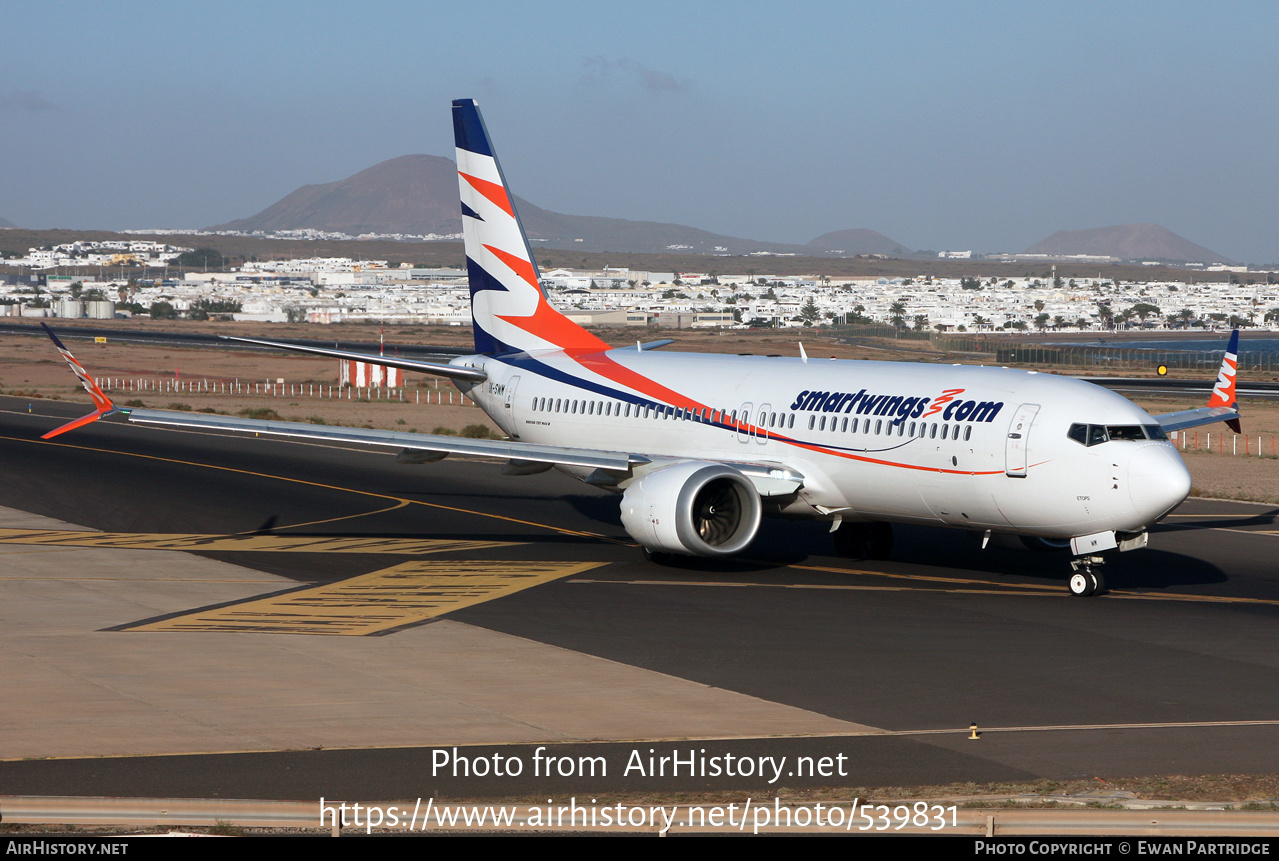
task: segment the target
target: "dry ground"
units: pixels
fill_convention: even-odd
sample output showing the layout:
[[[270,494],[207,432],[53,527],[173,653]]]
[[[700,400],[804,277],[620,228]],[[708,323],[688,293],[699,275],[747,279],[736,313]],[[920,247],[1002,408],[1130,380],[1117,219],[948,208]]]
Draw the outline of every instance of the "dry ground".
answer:
[[[286,383],[325,386],[337,384],[337,362],[327,358],[216,349],[74,342],[70,346],[94,376],[170,381],[208,380],[271,383],[283,377]],[[177,403],[235,414],[245,409],[273,408],[283,419],[426,432],[445,427],[456,432],[473,423],[497,429],[475,406],[335,400],[303,396],[267,397],[151,392],[112,395],[123,403],[139,397],[147,407],[165,409]],[[618,329],[599,332],[607,342],[622,345],[640,338],[676,337],[670,349],[711,352],[797,355],[797,342],[803,340],[810,357],[956,361],[958,357],[936,352],[927,342],[844,344],[817,332],[752,332],[705,330],[665,331]],[[1186,452],[1184,456],[1194,479],[1196,495],[1279,503],[1279,458],[1256,455],[1256,437],[1261,435],[1263,453],[1269,455],[1273,437],[1279,437],[1279,403],[1260,401],[1241,404],[1251,456],[1230,456],[1232,439],[1225,437],[1226,454]],[[0,393],[88,402],[86,397],[48,341],[30,336],[0,335]],[[229,333],[277,339],[306,338],[377,341],[378,327],[363,325],[327,326],[131,321],[132,328]],[[468,347],[470,330],[456,327],[409,326],[387,330],[387,341]],[[1201,406],[1199,399],[1138,398],[1138,403],[1154,414]],[[409,399],[413,399],[420,384],[422,393],[450,392],[451,385],[410,375]],[[1223,424],[1199,429],[1200,445],[1211,432],[1215,450]],[[73,328],[77,321],[58,321],[59,327]],[[103,321],[84,321],[99,326]]]

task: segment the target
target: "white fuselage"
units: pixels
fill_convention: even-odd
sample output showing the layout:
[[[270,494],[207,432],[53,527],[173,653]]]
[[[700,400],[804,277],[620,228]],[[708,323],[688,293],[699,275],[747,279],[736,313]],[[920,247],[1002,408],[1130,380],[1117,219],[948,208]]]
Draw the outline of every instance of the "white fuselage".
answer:
[[[1036,372],[986,367],[655,352],[630,348],[574,357],[558,352],[497,358],[477,356],[453,362],[485,369],[488,382],[463,388],[512,438],[529,443],[643,453],[656,461],[691,460],[781,466],[803,475],[803,487],[770,510],[793,516],[925,523],[1063,539],[1104,531],[1139,532],[1186,498],[1191,480],[1180,457],[1149,414],[1116,393],[1075,379]],[[1112,428],[1111,439],[1090,445],[1079,440],[1078,426]]]

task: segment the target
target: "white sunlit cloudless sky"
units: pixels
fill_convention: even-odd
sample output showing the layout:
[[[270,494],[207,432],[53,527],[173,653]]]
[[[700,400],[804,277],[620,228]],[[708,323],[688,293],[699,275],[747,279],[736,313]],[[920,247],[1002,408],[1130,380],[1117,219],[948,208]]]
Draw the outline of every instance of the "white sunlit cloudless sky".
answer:
[[[829,2],[643,3],[242,2],[8,3],[0,20],[0,216],[26,228],[198,228],[254,214],[302,185],[337,181],[386,159],[413,153],[453,156],[450,100],[477,98],[514,193],[558,212],[681,223],[733,236],[802,244],[829,230],[870,227],[915,250],[1020,251],[1055,231],[1151,221],[1237,261],[1279,263],[1279,172],[1273,167],[1279,134],[1279,4],[1263,2],[875,3]]]

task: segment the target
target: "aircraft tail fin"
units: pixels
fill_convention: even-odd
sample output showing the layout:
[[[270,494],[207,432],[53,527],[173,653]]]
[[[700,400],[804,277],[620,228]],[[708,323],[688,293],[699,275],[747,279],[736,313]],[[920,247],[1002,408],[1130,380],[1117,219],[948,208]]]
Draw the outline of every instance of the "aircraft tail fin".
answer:
[[[461,207],[476,352],[487,354],[551,350],[588,351],[608,350],[608,345],[551,307],[541,289],[538,268],[476,102],[468,98],[452,102]]]
[[[105,416],[119,411],[111,400],[105,395],[83,367],[47,324],[41,323],[44,329],[92,399],[97,411],[73,421],[43,435],[41,439],[50,439],[66,432],[93,422]]]
[[[1212,408],[1222,407],[1237,410],[1236,381],[1237,377],[1239,330],[1235,328],[1232,332],[1220,369],[1218,377],[1206,406]],[[1237,417],[1226,422],[1234,432],[1241,433],[1241,424]]]

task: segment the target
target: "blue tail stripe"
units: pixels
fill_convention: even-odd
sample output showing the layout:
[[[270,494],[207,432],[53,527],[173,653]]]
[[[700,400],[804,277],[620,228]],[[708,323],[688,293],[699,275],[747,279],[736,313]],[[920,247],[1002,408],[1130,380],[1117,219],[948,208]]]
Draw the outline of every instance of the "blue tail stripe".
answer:
[[[453,117],[456,147],[478,154],[492,157],[493,154],[486,128],[474,100],[466,99],[453,100]]]

